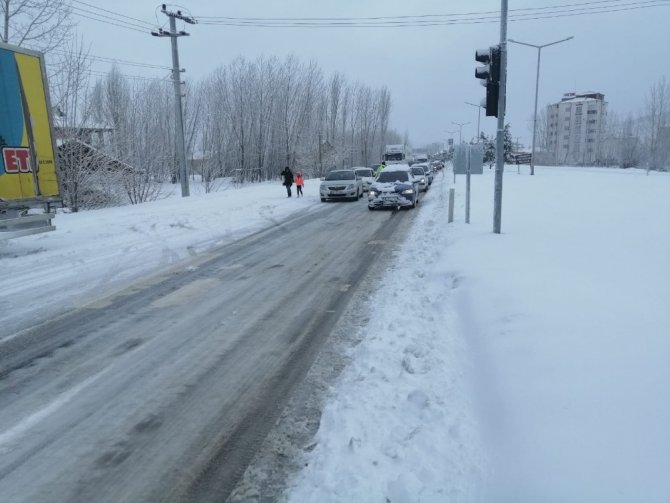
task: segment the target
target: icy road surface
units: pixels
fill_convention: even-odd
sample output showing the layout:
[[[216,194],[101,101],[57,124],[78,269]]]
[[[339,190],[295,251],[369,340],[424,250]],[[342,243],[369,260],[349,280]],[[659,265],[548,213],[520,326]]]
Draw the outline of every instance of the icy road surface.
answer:
[[[363,201],[355,203],[334,203],[176,265],[111,296],[103,298],[0,341],[0,488],[3,501],[21,502],[44,501],[221,501],[227,497],[275,420],[296,383],[301,380],[353,295],[373,263],[385,259],[395,236],[403,236],[413,221],[415,212],[368,212]]]

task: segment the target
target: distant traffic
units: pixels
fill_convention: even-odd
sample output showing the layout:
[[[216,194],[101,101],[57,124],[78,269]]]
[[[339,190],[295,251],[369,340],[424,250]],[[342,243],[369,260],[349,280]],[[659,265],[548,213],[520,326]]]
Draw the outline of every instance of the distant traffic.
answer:
[[[342,200],[355,201],[363,197],[364,193],[368,193],[368,209],[372,210],[385,208],[398,210],[402,208],[415,208],[420,201],[421,194],[428,191],[433,181],[434,173],[444,168],[444,161],[438,159],[430,160],[428,155],[423,153],[412,154],[410,149],[404,144],[386,146],[381,164],[368,167],[353,167],[349,169],[335,169],[329,172],[321,179],[320,192],[321,201]]]

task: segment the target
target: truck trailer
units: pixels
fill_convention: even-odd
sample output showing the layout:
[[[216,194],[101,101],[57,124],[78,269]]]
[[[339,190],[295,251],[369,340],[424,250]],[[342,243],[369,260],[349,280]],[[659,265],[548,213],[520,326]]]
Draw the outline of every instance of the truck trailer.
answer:
[[[385,146],[385,149],[383,159],[386,165],[394,164],[407,163],[411,163],[411,150],[404,144],[391,144]]]
[[[0,240],[55,230],[51,220],[55,217],[55,208],[62,205],[59,185],[56,148],[44,59],[41,53],[6,44],[0,42]]]

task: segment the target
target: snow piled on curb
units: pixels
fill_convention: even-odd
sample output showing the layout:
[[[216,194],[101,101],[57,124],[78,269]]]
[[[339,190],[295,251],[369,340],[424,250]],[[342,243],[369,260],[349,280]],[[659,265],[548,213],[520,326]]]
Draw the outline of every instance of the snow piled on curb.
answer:
[[[458,281],[443,263],[442,256],[445,252],[447,236],[439,227],[444,225],[448,183],[442,177],[423,201],[413,229],[398,253],[395,267],[387,272],[371,302],[374,307],[368,326],[368,336],[354,349],[352,364],[343,373],[331,400],[323,411],[320,429],[307,466],[294,482],[289,501],[389,501],[393,503],[420,501],[474,501],[483,483],[486,469],[469,387],[469,367],[466,346],[460,335],[451,299]]]

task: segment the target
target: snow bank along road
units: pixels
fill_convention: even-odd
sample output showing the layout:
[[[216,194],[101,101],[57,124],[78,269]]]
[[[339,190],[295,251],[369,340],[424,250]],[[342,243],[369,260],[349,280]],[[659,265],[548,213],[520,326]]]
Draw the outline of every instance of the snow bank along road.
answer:
[[[393,235],[403,235],[414,218],[414,212],[368,212],[363,202],[332,204],[210,252],[136,283],[129,288],[0,341],[0,493],[3,501],[222,501],[228,495],[281,410],[294,384],[302,378],[372,263],[384,256]]]

